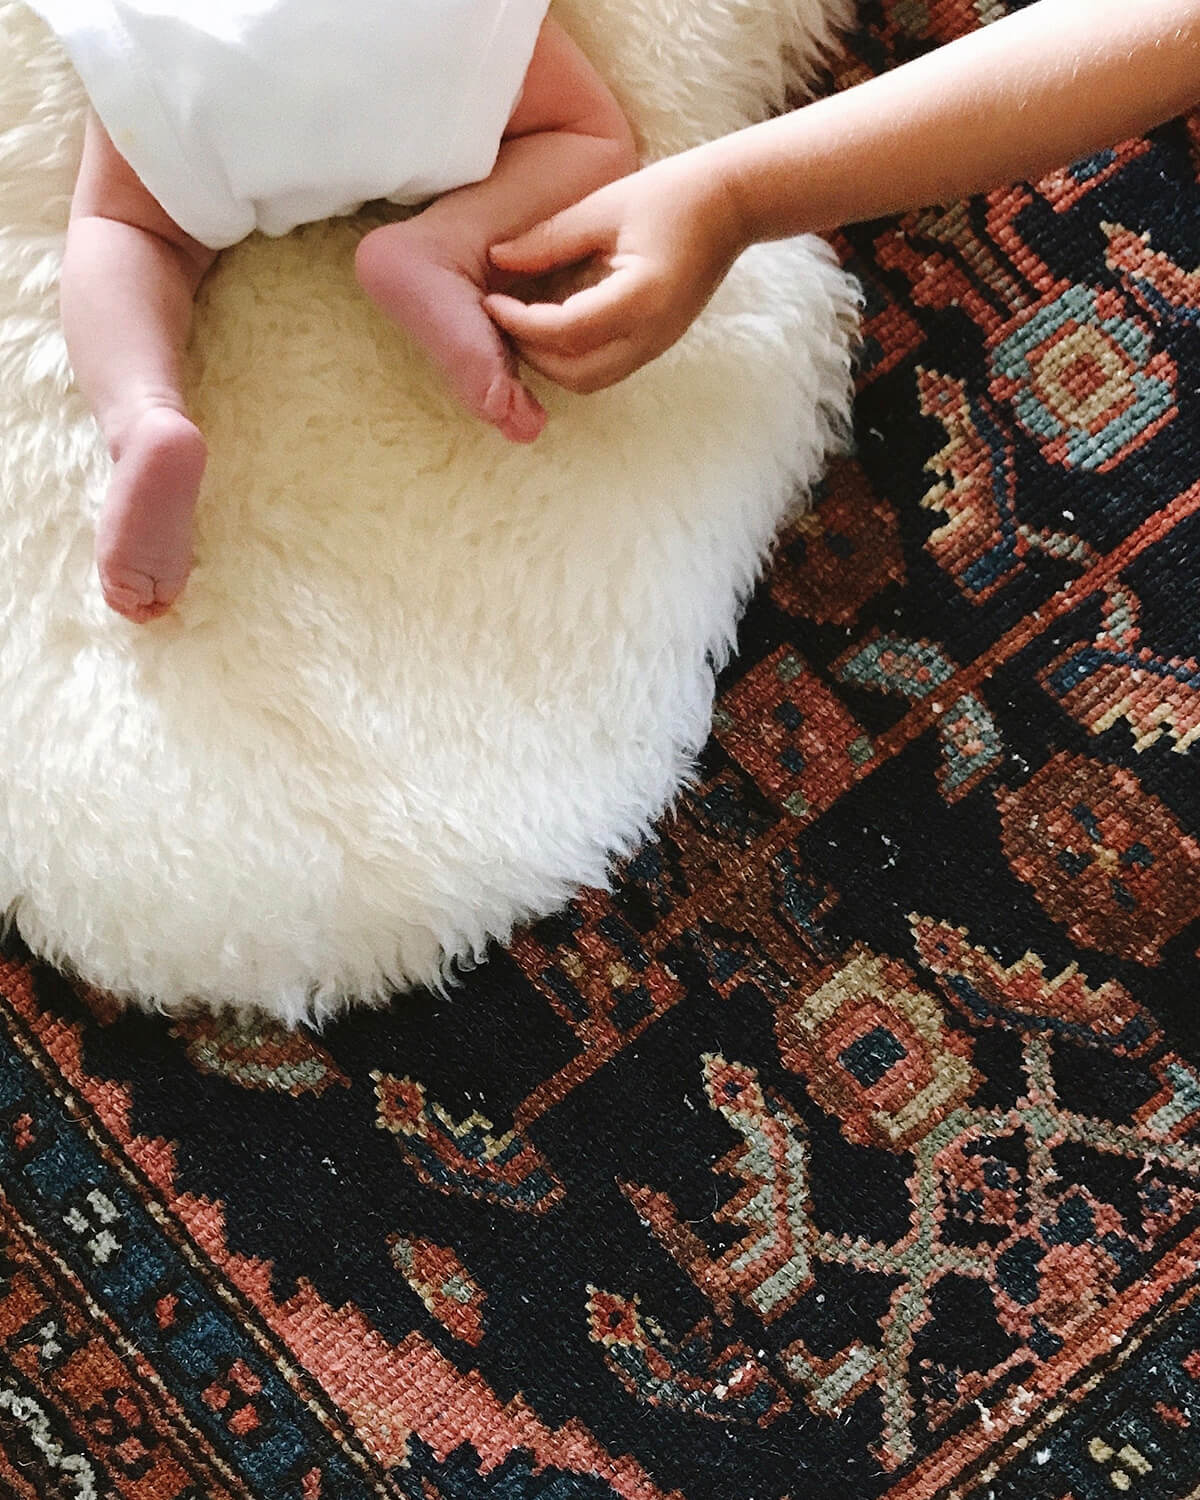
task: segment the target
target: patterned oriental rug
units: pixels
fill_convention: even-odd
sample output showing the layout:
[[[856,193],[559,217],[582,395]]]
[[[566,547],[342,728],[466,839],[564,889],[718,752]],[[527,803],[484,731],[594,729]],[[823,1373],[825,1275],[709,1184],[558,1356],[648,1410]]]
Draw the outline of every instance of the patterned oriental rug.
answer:
[[[8,945],[0,976],[5,1043],[0,1059],[0,1494],[26,1500],[360,1500],[941,1500],[1180,1500],[1200,1493],[1200,451],[1200,124],[1193,120],[985,200],[854,229],[838,240],[868,296],[855,455],[835,468],[814,514],[791,529],[747,614],[696,786],[608,894],[588,893],[472,974],[448,1001],[421,993],[309,1035],[227,1022],[129,1017]],[[870,6],[835,81],[848,84],[1000,13],[999,0],[894,0]]]

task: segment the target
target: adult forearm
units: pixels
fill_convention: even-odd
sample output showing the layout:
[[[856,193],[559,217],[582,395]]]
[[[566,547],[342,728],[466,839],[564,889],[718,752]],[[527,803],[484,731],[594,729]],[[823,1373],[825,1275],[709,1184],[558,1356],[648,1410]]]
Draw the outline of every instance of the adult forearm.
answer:
[[[1038,0],[1040,2],[863,85],[699,148],[696,163],[723,181],[744,223],[746,242],[817,231],[935,202],[946,202],[1020,178],[1029,178],[1146,129],[1200,102],[1200,0]]]

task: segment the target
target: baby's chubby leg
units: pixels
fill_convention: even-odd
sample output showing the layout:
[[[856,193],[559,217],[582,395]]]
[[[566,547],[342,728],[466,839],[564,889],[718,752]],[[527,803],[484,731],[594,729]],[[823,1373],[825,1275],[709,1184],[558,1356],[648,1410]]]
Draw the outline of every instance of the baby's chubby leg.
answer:
[[[519,101],[508,124],[493,172],[486,180],[446,194],[413,219],[375,229],[359,243],[355,266],[361,285],[386,314],[404,327],[436,362],[465,406],[515,442],[532,442],[544,427],[545,412],[517,377],[515,354],[482,305],[488,288],[490,245],[522,231],[605,183],[634,169],[637,164],[631,132],[617,103],[587,59],[555,21],[544,22]]]
[[[180,367],[196,289],[215,254],[183,233],[142,185],[93,115],[90,120],[72,206],[61,284],[62,319],[75,376],[99,423],[115,465],[97,528],[97,565],[104,598],[113,609],[139,624],[161,615],[181,592],[191,567],[192,518],[206,457],[204,438],[186,414]]]

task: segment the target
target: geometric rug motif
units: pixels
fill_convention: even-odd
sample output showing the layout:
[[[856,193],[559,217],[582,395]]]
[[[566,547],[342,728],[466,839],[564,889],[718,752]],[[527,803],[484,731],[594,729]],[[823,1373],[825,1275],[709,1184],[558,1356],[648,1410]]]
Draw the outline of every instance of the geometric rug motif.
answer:
[[[440,996],[419,993],[310,1033],[250,1020],[134,1016],[7,944],[0,982],[0,1496],[150,1500],[613,1500],[951,1500],[1181,1500],[1200,1493],[1200,391],[1200,122],[1191,120],[971,202],[850,228],[835,239],[867,296],[854,453],[835,465],[812,513],[791,526],[747,611],[695,782],[606,892],[588,891]],[[843,87],[1001,14],[999,0],[876,0],[830,81]]]

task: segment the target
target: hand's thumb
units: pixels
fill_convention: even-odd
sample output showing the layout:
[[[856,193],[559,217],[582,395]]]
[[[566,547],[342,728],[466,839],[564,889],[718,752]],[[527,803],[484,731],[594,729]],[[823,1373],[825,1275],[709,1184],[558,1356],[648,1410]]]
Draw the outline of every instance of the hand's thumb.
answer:
[[[498,269],[514,274],[539,275],[583,260],[600,248],[594,228],[569,210],[543,221],[514,239],[493,245],[489,252],[491,260]]]

